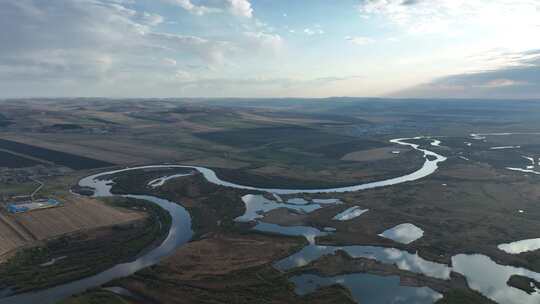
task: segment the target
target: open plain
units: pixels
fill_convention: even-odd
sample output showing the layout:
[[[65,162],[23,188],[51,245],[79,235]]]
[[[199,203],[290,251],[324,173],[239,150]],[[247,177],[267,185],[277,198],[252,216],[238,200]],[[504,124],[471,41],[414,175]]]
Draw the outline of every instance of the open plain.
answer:
[[[540,157],[540,125],[535,118],[540,109],[536,104],[519,107],[500,101],[439,101],[438,108],[429,108],[423,100],[380,101],[383,105],[374,110],[369,100],[261,100],[244,104],[242,100],[94,100],[65,101],[46,100],[47,106],[32,100],[3,102],[3,115],[12,122],[0,130],[0,138],[25,145],[22,151],[16,143],[3,148],[38,161],[4,171],[2,195],[27,194],[35,185],[31,179],[43,180],[46,186],[39,196],[54,196],[66,202],[63,207],[14,215],[2,213],[1,230],[6,252],[26,252],[30,246],[46,246],[51,240],[87,231],[92,235],[68,241],[87,248],[101,248],[99,240],[125,234],[150,236],[137,225],[116,231],[110,227],[140,222],[148,217],[146,208],[127,210],[103,202],[110,198],[89,198],[94,189],[77,184],[82,177],[125,167],[150,166],[106,175],[112,196],[130,195],[155,197],[179,204],[191,215],[192,240],[171,250],[161,262],[105,285],[112,289],[96,289],[66,300],[70,304],[99,299],[105,303],[123,300],[143,303],[251,302],[261,298],[270,303],[344,303],[357,301],[354,287],[341,284],[338,278],[374,279],[391,281],[398,277],[401,288],[425,288],[441,303],[506,303],[504,299],[476,286],[469,274],[459,269],[456,258],[467,253],[489,258],[494,264],[540,273],[540,254],[536,250],[513,255],[497,249],[500,244],[539,237],[540,223],[537,205],[540,200],[538,161]],[[328,191],[324,189],[366,184],[406,176],[435,161],[435,170],[423,177],[357,191]],[[406,222],[423,232],[420,237],[406,244],[380,236],[383,232]],[[279,268],[286,259],[316,246],[335,249],[317,259],[306,256],[297,267]],[[306,274],[338,282],[304,294],[296,282]],[[415,261],[425,261],[448,270],[448,274],[436,274],[393,259],[416,255]],[[124,256],[143,257],[159,244],[144,242],[124,244],[134,250],[124,252]],[[355,246],[398,253],[380,260],[359,255]],[[518,271],[506,287],[513,293],[525,292],[522,280],[534,279]],[[20,291],[45,288],[43,283],[20,276]],[[32,266],[32,259],[26,259],[23,267],[8,261],[4,263],[11,271]],[[39,154],[30,147],[74,155],[60,160],[52,152]],[[339,220],[336,216],[350,210],[366,210]],[[202,166],[215,173],[216,179],[190,166]],[[252,207],[257,217],[244,222]],[[519,294],[522,300],[535,302],[536,298]],[[496,102],[501,111],[486,111]],[[251,208],[244,200],[251,195],[254,200]],[[401,145],[389,140],[405,138]],[[63,267],[63,259],[50,268]],[[298,189],[278,195],[282,189]]]

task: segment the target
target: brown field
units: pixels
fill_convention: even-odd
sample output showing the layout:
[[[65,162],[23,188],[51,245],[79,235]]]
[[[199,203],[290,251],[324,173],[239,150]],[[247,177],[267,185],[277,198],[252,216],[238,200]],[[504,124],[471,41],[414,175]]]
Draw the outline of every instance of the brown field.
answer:
[[[88,198],[71,195],[62,200],[65,206],[60,207],[40,210],[19,214],[7,214],[4,210],[0,215],[0,259],[4,259],[17,248],[33,245],[37,242],[49,239],[63,235],[85,230],[125,223],[141,219],[145,217],[144,213],[110,207],[101,202]]]
[[[349,296],[343,289],[334,287],[324,288],[313,294],[305,297],[297,297],[283,275],[270,267],[268,263],[285,256],[302,243],[301,239],[251,234],[246,235],[230,234],[215,234],[206,239],[188,244],[177,251],[174,255],[155,266],[115,283],[144,298],[147,303],[298,303],[351,303]]]
[[[141,145],[141,143],[134,142],[127,138],[117,138],[114,140],[107,140],[105,136],[87,136],[84,140],[80,141],[80,136],[69,134],[49,135],[43,136],[32,134],[17,135],[13,134],[3,134],[2,138],[50,149],[84,156],[114,163],[121,164],[128,164],[150,162],[159,159],[168,159],[173,158],[178,155],[173,151],[165,149],[146,147]]]
[[[200,241],[188,243],[179,250],[172,256],[161,263],[172,271],[177,273],[176,278],[180,280],[191,280],[199,278],[216,276],[225,274],[242,269],[263,265],[285,256],[295,247],[302,242],[291,238],[280,238],[278,243],[275,238],[259,235],[235,235],[217,234]]]

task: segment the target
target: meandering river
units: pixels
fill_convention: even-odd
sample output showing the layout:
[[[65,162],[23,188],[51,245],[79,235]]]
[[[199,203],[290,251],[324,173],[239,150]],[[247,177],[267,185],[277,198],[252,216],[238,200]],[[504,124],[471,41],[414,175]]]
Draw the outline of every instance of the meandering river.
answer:
[[[191,219],[189,213],[180,204],[152,196],[130,195],[124,195],[128,197],[142,199],[156,204],[167,210],[172,215],[172,224],[167,237],[158,247],[146,253],[132,262],[117,265],[96,275],[86,278],[40,291],[12,296],[7,298],[0,299],[0,303],[54,303],[64,298],[104,284],[114,279],[128,276],[141,269],[155,264],[191,239],[193,232],[191,228]],[[212,169],[196,166],[172,165],[158,165],[135,167],[100,173],[84,178],[79,182],[79,186],[94,189],[94,196],[99,197],[113,196],[111,189],[114,182],[104,177],[127,171],[155,168],[191,168],[200,172],[208,182],[227,187],[249,190],[265,191],[276,194],[316,193],[338,193],[364,190],[394,185],[421,179],[434,173],[438,168],[439,163],[444,162],[446,157],[419,147],[421,146],[407,141],[421,139],[426,137],[416,137],[414,138],[402,138],[390,140],[392,143],[409,147],[423,153],[425,161],[422,167],[412,173],[402,176],[380,181],[343,187],[323,189],[303,189],[261,188],[237,184],[220,179]],[[318,231],[311,231],[308,226],[309,234],[314,237],[325,233]],[[261,230],[276,230],[276,227],[269,225],[262,225]],[[314,243],[314,239],[310,238],[310,248],[318,248]],[[167,181],[167,175],[160,180],[156,180],[155,184]],[[437,140],[433,140],[432,146],[437,147],[441,142]],[[467,276],[466,271],[462,269],[462,273]],[[448,269],[442,265],[440,269]],[[412,259],[418,262],[418,257]]]

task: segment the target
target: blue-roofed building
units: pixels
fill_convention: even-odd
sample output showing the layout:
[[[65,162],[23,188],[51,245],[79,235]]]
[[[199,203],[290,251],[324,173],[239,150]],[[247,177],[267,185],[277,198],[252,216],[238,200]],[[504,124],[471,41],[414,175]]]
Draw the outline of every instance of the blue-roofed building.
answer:
[[[8,203],[6,206],[7,211],[12,214],[28,212],[33,210],[50,208],[57,207],[62,205],[62,203],[52,198],[40,200],[34,201],[30,201],[19,203]]]
[[[11,203],[7,205],[7,208],[8,212],[13,214],[18,213],[26,212],[30,209],[27,207],[22,205],[18,205]]]

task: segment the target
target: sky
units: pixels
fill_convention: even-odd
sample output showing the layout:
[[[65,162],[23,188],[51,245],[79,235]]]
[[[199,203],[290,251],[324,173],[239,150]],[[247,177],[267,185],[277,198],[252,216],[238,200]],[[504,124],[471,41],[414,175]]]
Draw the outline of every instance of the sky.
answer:
[[[327,97],[334,96],[452,98],[540,98],[540,0],[0,0],[0,98],[23,97]]]

